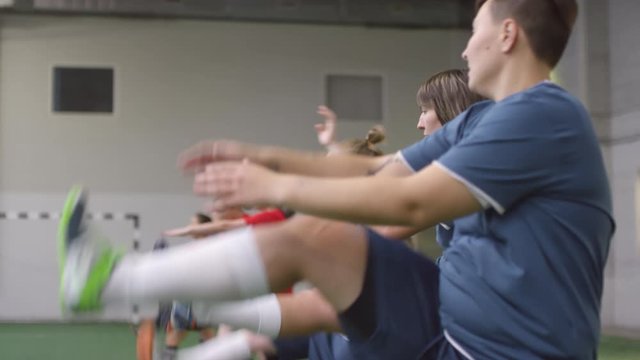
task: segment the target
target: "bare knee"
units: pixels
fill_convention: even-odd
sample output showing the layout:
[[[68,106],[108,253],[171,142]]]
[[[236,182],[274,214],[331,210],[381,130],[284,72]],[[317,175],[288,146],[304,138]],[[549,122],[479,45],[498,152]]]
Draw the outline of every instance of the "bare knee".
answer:
[[[276,292],[281,291],[290,287],[295,283],[303,279],[305,259],[307,255],[308,251],[304,242],[302,240],[302,233],[296,226],[292,227],[286,222],[270,225],[259,226],[255,228],[255,232],[256,242],[265,266],[268,280],[272,291]]]
[[[335,309],[342,310],[349,306],[358,296],[363,282],[366,265],[367,249],[366,235],[363,227],[347,223],[327,220],[305,216],[301,216],[273,226],[257,227],[255,231],[257,242],[264,261],[269,282],[272,291],[279,291],[287,288],[299,280],[308,280],[320,290],[324,296]]]

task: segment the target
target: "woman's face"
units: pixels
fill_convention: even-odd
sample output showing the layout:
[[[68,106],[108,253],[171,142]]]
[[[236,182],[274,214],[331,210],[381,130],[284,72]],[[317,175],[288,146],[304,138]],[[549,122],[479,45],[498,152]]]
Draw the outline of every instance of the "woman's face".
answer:
[[[431,134],[442,127],[440,120],[436,114],[435,110],[431,107],[421,106],[421,113],[418,121],[417,128],[422,131],[424,136],[427,136]]]

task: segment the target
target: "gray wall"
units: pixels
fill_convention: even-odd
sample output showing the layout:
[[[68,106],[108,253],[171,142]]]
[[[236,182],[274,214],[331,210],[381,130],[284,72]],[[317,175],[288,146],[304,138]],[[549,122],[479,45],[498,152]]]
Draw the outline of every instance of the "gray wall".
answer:
[[[603,326],[610,332],[636,336],[640,333],[640,312],[635,311],[640,295],[640,159],[640,94],[640,26],[636,14],[640,13],[640,2],[633,0],[580,0],[581,12],[569,46],[558,69],[559,76],[564,86],[582,99],[590,111],[599,137],[609,173],[613,196],[614,214],[617,224],[617,228],[610,251],[606,272],[602,314]]]
[[[441,31],[370,29],[355,27],[286,25],[215,22],[12,16],[3,16],[0,29],[0,210],[58,211],[68,186],[79,181],[93,189],[93,211],[138,211],[142,217],[143,249],[148,249],[163,229],[184,223],[201,202],[190,194],[190,181],[175,170],[176,154],[187,146],[206,137],[229,138],[318,150],[312,125],[318,121],[314,108],[324,100],[324,76],[331,73],[381,75],[384,83],[384,124],[390,137],[386,149],[390,151],[421,138],[415,127],[418,113],[414,94],[427,74],[461,64],[460,55],[469,34],[463,31]],[[55,225],[52,221],[1,222],[0,227],[0,320],[59,320],[54,238]],[[51,113],[51,68],[56,65],[113,66],[115,70],[115,112],[112,116],[56,114]],[[127,223],[100,223],[106,236],[118,239],[126,246],[130,246],[131,230]],[[363,136],[372,122],[339,123],[340,137]],[[107,314],[107,318],[126,318],[126,311]]]
[[[610,147],[612,175],[612,183],[614,194],[614,209],[618,227],[611,251],[612,280],[608,287],[610,291],[609,304],[611,309],[610,326],[623,329],[640,330],[640,312],[636,311],[640,295],[640,187],[638,183],[640,175],[640,101],[640,23],[637,17],[640,12],[640,2],[633,0],[611,0],[609,4],[609,11],[611,122],[611,138],[614,142]],[[607,95],[602,88],[602,97]]]
[[[0,220],[0,321],[42,321],[57,320],[63,317],[58,304],[58,271],[55,236],[57,229],[57,220]],[[142,219],[140,230],[144,240],[143,249],[149,250],[164,228],[182,225],[193,211],[200,206],[197,199],[177,194],[147,193],[93,193],[91,200],[91,209],[97,211],[124,211],[140,214]],[[59,211],[65,194],[29,192],[31,193],[3,193],[0,197],[0,209],[10,209],[50,211]],[[106,237],[119,248],[131,250],[134,234],[132,221],[93,221],[91,226],[95,228],[99,237]],[[109,309],[108,313],[88,316],[84,320],[103,319],[116,320],[130,320],[132,315],[131,307],[123,305]],[[177,238],[176,244],[184,241]]]
[[[332,73],[380,74],[385,82],[385,124],[388,128],[391,149],[419,136],[413,128],[417,115],[414,93],[426,74],[461,63],[459,55],[466,39],[465,32],[379,30],[359,28],[176,21],[152,21],[87,18],[48,18],[8,17],[3,20],[0,58],[3,167],[2,182],[5,191],[59,191],[78,178],[101,191],[184,192],[185,181],[173,168],[177,152],[202,137],[230,137],[256,142],[271,142],[301,148],[317,148],[311,126],[317,119],[313,111],[324,98],[324,75]],[[58,65],[106,65],[116,67],[116,112],[113,116],[61,115],[51,113],[51,67]],[[362,136],[371,123],[354,125],[342,124],[342,136]]]

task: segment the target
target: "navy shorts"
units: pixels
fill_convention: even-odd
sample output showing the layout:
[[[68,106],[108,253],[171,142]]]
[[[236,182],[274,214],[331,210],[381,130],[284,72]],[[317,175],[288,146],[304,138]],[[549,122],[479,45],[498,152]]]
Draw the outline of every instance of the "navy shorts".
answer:
[[[367,228],[368,246],[367,268],[361,294],[349,308],[339,315],[341,324],[350,341],[350,349],[355,359],[464,359],[444,338],[439,315],[439,269],[434,262],[410,249],[400,241],[387,239]]]
[[[272,355],[267,357],[268,360],[288,360],[305,359],[309,357],[310,336],[299,336],[297,337],[291,337],[274,339],[274,344],[277,351],[277,355]]]

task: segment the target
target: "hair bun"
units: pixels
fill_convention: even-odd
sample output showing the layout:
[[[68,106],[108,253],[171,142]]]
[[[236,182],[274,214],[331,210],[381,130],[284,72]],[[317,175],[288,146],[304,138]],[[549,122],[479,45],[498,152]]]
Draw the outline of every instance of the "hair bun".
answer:
[[[369,130],[366,137],[367,142],[372,145],[377,144],[381,142],[386,138],[385,131],[384,127],[381,125],[376,125]]]

